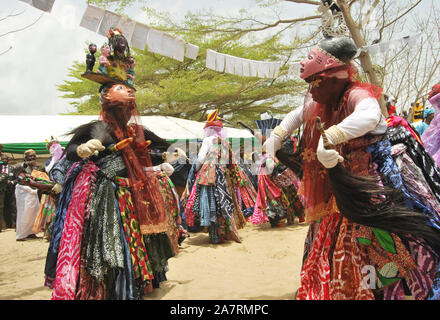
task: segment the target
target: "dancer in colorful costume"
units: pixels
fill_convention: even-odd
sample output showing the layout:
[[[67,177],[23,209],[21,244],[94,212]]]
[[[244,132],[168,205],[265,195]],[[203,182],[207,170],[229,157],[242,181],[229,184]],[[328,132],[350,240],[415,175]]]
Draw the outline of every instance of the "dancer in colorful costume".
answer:
[[[429,125],[423,133],[421,137],[423,143],[425,147],[428,152],[434,159],[438,166],[440,166],[440,137],[439,133],[440,127],[440,83],[436,83],[432,88],[428,96],[428,99],[433,108],[434,116]]]
[[[282,227],[284,222],[289,225],[294,224],[294,218],[297,217],[303,222],[303,207],[297,195],[295,184],[298,179],[289,168],[287,168],[281,163],[266,154],[264,154],[260,160],[260,169],[258,175],[258,193],[254,212],[251,218],[252,225],[260,225],[266,222],[270,222],[271,227]]]
[[[304,198],[306,220],[310,225],[306,239],[300,286],[296,299],[307,299],[358,300],[365,299],[405,299],[409,296],[415,299],[439,299],[440,279],[439,267],[440,239],[439,217],[440,207],[440,172],[422,146],[404,126],[398,125],[388,127],[378,102],[382,90],[370,84],[358,82],[356,69],[351,61],[358,49],[350,38],[326,38],[310,51],[306,59],[301,62],[301,77],[310,85],[304,105],[290,112],[274,131],[264,145],[264,149],[273,155],[280,149],[283,138],[304,124],[302,147],[303,175],[299,192]],[[319,123],[324,123],[324,136],[320,128]],[[335,173],[345,173],[342,178]],[[328,143],[335,149],[328,149]]]
[[[195,163],[188,177],[188,186],[189,194],[185,209],[185,219],[188,227],[199,226],[208,228],[210,242],[214,244],[222,243],[226,240],[233,240],[237,242],[242,242],[237,231],[245,226],[246,221],[241,210],[251,208],[255,205],[256,192],[247,175],[238,164],[233,155],[231,147],[226,138],[226,131],[218,114],[218,109],[209,114],[204,129],[204,138]]]
[[[434,109],[426,107],[425,106],[423,113],[423,117],[422,121],[418,121],[413,123],[414,128],[415,128],[419,135],[420,136],[422,136],[424,132],[429,126],[434,117]]]
[[[250,220],[255,225],[261,225],[269,220],[271,227],[282,227],[284,221],[288,224],[294,224],[294,217],[298,217],[299,222],[304,222],[304,212],[302,204],[297,194],[297,190],[299,186],[300,180],[290,168],[288,168],[277,159],[265,153],[261,155],[257,161],[258,167],[257,175],[258,179],[258,193],[254,212]],[[281,119],[267,118],[255,121],[257,126],[261,133],[250,130],[260,142],[264,142],[267,134],[280,124]],[[297,137],[288,135],[283,142],[284,148],[289,150],[291,153],[295,153],[297,149]]]
[[[46,261],[46,286],[53,286],[52,299],[121,299],[126,300],[141,299],[144,294],[159,286],[160,282],[165,281],[168,268],[167,260],[176,254],[169,236],[170,222],[159,182],[153,170],[148,148],[151,141],[145,139],[151,133],[142,126],[136,105],[135,90],[130,84],[134,77],[127,77],[123,72],[134,72],[128,68],[130,59],[127,41],[119,29],[111,29],[107,35],[113,53],[107,57],[116,67],[104,73],[90,71],[94,68],[89,64],[83,77],[101,83],[100,94],[102,109],[100,119],[74,129],[69,133],[74,135],[66,147],[66,158],[74,163],[67,173],[60,196],[55,223]]]
[[[50,189],[43,190],[41,193],[40,206],[32,231],[36,234],[40,232],[44,232],[44,236],[46,239],[50,239],[54,221],[55,219],[56,205],[58,201],[58,195],[61,191],[61,185],[55,183],[53,187]],[[51,137],[51,140],[46,140],[46,148],[51,155],[45,164],[45,174],[40,176],[49,182],[52,182],[51,177],[51,172],[57,162],[64,156],[62,147],[55,138]]]

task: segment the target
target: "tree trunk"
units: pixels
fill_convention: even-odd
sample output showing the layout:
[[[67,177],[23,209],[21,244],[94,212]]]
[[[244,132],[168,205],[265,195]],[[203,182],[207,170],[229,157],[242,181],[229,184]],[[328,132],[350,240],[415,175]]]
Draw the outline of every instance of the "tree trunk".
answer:
[[[337,0],[337,2],[342,11],[346,24],[355,43],[358,48],[360,48],[366,45],[366,42],[361,33],[360,27],[353,19],[349,8],[345,0]],[[381,84],[374,69],[369,53],[362,51],[359,56],[359,59],[363,70],[367,75],[369,82],[381,88]],[[382,95],[379,100],[380,105],[382,112],[386,116],[388,116],[386,105],[383,95]]]

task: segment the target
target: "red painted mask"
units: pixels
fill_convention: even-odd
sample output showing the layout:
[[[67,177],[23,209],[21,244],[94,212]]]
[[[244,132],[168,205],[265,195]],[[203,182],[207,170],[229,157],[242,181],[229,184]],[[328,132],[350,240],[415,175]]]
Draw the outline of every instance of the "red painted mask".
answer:
[[[135,95],[134,90],[125,85],[121,84],[114,84],[111,88],[106,91],[102,96],[102,104],[109,106],[118,106],[116,105],[127,106],[133,104],[135,101]]]
[[[335,57],[323,50],[318,47],[314,47],[309,53],[305,59],[301,61],[300,78],[302,79],[306,79],[315,74],[322,72],[322,71],[342,66],[346,64],[341,61]]]

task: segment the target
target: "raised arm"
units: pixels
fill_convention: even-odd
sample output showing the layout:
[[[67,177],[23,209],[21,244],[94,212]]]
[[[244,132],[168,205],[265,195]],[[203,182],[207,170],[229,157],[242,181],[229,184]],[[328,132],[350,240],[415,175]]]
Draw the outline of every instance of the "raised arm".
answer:
[[[277,151],[281,148],[283,140],[285,139],[285,137],[293,133],[296,129],[300,127],[303,122],[303,106],[302,106],[287,114],[287,115],[278,126],[274,128],[269,137],[263,145],[263,152],[270,154],[273,158]]]

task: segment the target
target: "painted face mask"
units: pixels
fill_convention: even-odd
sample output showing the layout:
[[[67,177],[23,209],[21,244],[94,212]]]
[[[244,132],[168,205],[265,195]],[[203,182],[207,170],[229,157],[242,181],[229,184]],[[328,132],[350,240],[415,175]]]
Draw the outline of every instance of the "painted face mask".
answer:
[[[122,84],[115,84],[105,92],[102,96],[102,104],[110,106],[118,105],[125,106],[129,105],[135,102],[135,97],[134,90]]]
[[[304,80],[315,74],[322,72],[322,71],[338,67],[345,65],[342,61],[338,59],[322,49],[318,47],[314,47],[309,53],[305,59],[301,61],[300,78]]]

